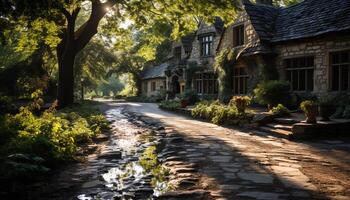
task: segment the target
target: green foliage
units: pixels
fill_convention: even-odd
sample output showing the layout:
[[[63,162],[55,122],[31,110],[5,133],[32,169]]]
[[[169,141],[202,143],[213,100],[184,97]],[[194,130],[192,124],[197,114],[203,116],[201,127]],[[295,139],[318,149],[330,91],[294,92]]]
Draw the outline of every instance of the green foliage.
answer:
[[[274,0],[275,5],[284,6],[290,6],[298,3],[302,1],[303,0]]]
[[[13,98],[10,97],[2,94],[0,92],[0,117],[3,114],[15,111],[16,110],[16,106],[13,102]]]
[[[290,110],[281,104],[276,105],[278,106],[272,108],[269,112],[273,114],[273,115],[282,116],[290,116]]]
[[[192,83],[195,73],[201,71],[202,69],[202,67],[198,66],[197,62],[189,62],[185,70],[186,72],[185,74],[186,76],[185,89],[191,89],[192,87]]]
[[[258,85],[256,89],[254,89],[255,98],[257,102],[263,105],[268,105],[272,107],[277,105],[280,103],[285,105],[290,103],[290,92],[289,94],[290,87],[289,83],[285,81],[277,80],[272,80],[270,81],[266,81],[259,84]]]
[[[235,106],[240,114],[244,114],[247,107],[250,103],[251,102],[251,98],[248,96],[236,96],[232,98],[229,103],[230,106]]]
[[[177,100],[169,100],[167,101],[163,101],[159,104],[159,108],[172,111],[175,111],[181,108],[181,102]]]
[[[300,105],[301,110],[308,115],[309,115],[309,113],[313,112],[314,108],[318,105],[317,104],[315,101],[309,100],[305,100],[307,101],[303,101]]]
[[[180,99],[183,100],[187,101],[188,105],[193,105],[200,100],[199,99],[197,92],[191,89],[186,89],[181,95]]]
[[[113,96],[117,94],[123,90],[124,89],[124,85],[119,79],[114,76],[110,76],[106,81],[100,81],[102,82],[98,84],[96,90],[95,90],[98,94],[102,94],[102,96]]]
[[[338,95],[334,97],[333,102],[336,102],[336,106],[337,106],[336,112],[331,116],[334,118],[341,118],[350,119],[349,111],[350,109],[350,96],[346,93],[339,93]]]
[[[236,60],[236,53],[231,49],[227,49],[229,48],[223,50],[216,56],[215,61],[214,69],[218,75],[219,87],[219,98],[221,102],[225,102],[225,103],[229,101],[231,97],[231,92],[233,88],[232,82],[233,72],[233,65]]]
[[[156,186],[157,182],[165,182],[167,178],[169,175],[169,170],[162,166],[158,161],[157,155],[156,152],[156,146],[150,146],[145,150],[139,159],[139,164],[144,168],[146,172],[152,172],[150,173],[154,176],[153,177],[151,182],[153,186]]]
[[[209,120],[213,123],[218,124],[235,125],[243,123],[250,120],[250,117],[246,115],[243,115],[239,113],[236,107],[231,104],[227,105],[222,104],[217,100],[218,101],[214,101],[210,102],[208,101],[203,101],[196,104],[192,111],[192,117],[196,118],[200,118]]]
[[[78,149],[78,144],[91,141],[92,138],[98,134],[104,129],[108,128],[108,124],[104,116],[100,114],[92,108],[91,104],[87,104],[79,107],[72,107],[58,112],[57,113],[53,107],[47,110],[39,116],[34,115],[28,107],[22,107],[18,114],[11,115],[9,114],[1,119],[1,128],[3,131],[0,136],[2,141],[1,148],[1,156],[19,153],[32,154],[44,158],[49,165],[64,160],[69,160],[73,158]],[[81,110],[81,112],[74,112],[77,110]]]

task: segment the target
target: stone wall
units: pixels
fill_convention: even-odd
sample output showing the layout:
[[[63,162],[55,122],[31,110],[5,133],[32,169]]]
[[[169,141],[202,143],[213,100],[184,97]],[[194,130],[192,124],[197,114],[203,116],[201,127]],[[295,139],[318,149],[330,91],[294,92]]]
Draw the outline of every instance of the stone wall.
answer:
[[[329,56],[331,52],[346,50],[350,50],[350,36],[329,36],[327,37],[317,38],[313,39],[305,40],[297,42],[291,42],[284,44],[280,44],[275,46],[275,50],[277,54],[276,61],[276,66],[279,73],[280,79],[286,79],[286,72],[284,64],[284,60],[290,58],[294,58],[308,56],[314,56],[314,90],[312,93],[316,95],[322,95],[326,94],[337,93],[331,91],[330,76],[330,67],[329,62],[330,58]]]
[[[165,83],[165,78],[158,78],[154,79],[150,79],[144,80],[142,82],[142,95],[145,96],[149,97],[158,95],[161,89],[164,89],[164,91],[166,86]],[[155,82],[156,84],[156,89],[155,91],[151,91],[151,86],[152,82]],[[147,88],[147,89],[145,88],[146,86]]]
[[[180,47],[181,47],[181,59],[185,58],[186,56],[185,50],[182,44],[182,42],[178,41],[174,41],[172,42],[171,51],[169,57],[173,57],[172,58],[169,62],[175,64],[177,64],[179,60],[175,60],[174,55],[175,48]]]
[[[243,49],[256,44],[260,43],[260,40],[252,24],[251,24],[245,11],[243,11],[237,15],[239,16],[233,24],[227,27],[223,35],[222,36],[221,41],[218,47],[217,51],[219,52],[224,49],[229,48],[234,48],[238,52],[242,51]],[[248,93],[252,93],[253,90],[256,86],[260,80],[259,73],[259,69],[264,63],[264,59],[260,56],[254,55],[252,56],[240,56],[232,67],[245,67],[247,72],[249,76],[248,81]],[[233,47],[234,41],[234,36],[233,31],[234,27],[244,24],[244,45],[237,47]]]
[[[251,24],[245,11],[242,11],[238,16],[238,17],[235,22],[227,27],[222,37],[220,44],[218,48],[218,52],[226,48],[233,48],[233,28],[236,26],[244,24],[245,34],[244,41],[245,45],[235,48],[242,49],[248,46],[248,45],[255,44],[260,42],[260,40],[252,24]]]
[[[221,33],[217,31],[215,27],[212,25],[208,25],[204,23],[201,23],[198,29],[194,40],[192,44],[192,51],[188,60],[190,62],[197,62],[197,64],[202,66],[208,71],[213,71],[213,65],[215,61],[215,53],[219,43],[221,35]],[[201,51],[200,42],[197,38],[201,35],[209,34],[207,33],[213,33],[213,42],[212,55],[210,56],[204,56],[206,57],[201,56]]]

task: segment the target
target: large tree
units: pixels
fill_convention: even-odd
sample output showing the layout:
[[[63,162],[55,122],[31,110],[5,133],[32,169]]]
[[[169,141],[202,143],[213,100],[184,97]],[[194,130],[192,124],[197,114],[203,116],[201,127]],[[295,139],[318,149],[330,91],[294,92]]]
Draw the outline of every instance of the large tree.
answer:
[[[228,21],[232,21],[238,7],[239,0],[218,0],[214,1],[200,0],[151,0],[149,1],[141,0],[43,0],[2,0],[0,12],[1,20],[5,19],[4,25],[9,20],[15,20],[24,15],[28,20],[39,19],[44,19],[50,22],[54,22],[60,29],[60,42],[57,46],[57,57],[59,69],[58,94],[58,98],[60,107],[64,107],[72,104],[74,100],[73,94],[74,82],[74,64],[76,55],[84,48],[98,31],[99,24],[104,17],[108,19],[108,23],[113,22],[114,26],[106,26],[107,28],[118,29],[118,22],[120,23],[126,19],[132,20],[135,27],[141,28],[145,26],[155,19],[159,19],[168,21],[173,24],[173,36],[180,35],[183,30],[191,29],[196,23],[190,23],[194,17],[210,21],[213,16],[220,16]],[[87,20],[78,26],[77,19],[81,9],[86,9],[90,12]],[[7,16],[15,17],[10,19]]]

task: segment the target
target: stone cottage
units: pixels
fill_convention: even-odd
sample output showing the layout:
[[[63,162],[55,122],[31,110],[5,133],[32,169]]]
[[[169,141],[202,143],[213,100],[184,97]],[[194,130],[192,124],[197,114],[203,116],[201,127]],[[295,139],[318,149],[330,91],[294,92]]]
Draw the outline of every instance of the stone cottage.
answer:
[[[343,91],[348,92],[350,88],[350,0],[305,0],[295,5],[284,8],[274,7],[271,0],[257,0],[256,5],[248,1],[244,1],[241,12],[235,23],[226,28],[223,34],[217,52],[229,47],[236,52],[236,61],[233,66],[233,95],[250,94],[260,80],[267,77],[271,79],[277,78],[290,81],[291,90],[296,93],[305,93],[317,95],[323,95]]]
[[[169,66],[166,72],[167,76],[167,89],[173,95],[180,94],[184,91],[186,87],[194,89],[200,96],[208,96],[212,98],[216,98],[218,93],[218,83],[216,74],[214,73],[213,66],[215,60],[216,52],[224,25],[223,21],[219,18],[215,18],[214,23],[210,25],[201,22],[198,27],[195,33],[190,34],[183,37],[177,42],[173,42],[172,49],[168,62]],[[189,77],[188,69],[195,66],[198,70]],[[186,81],[191,78],[191,81]]]
[[[183,38],[180,42],[173,42],[172,52],[165,71],[166,89],[174,94],[183,92],[185,88],[190,87],[203,97],[209,97],[216,98],[218,93],[218,85],[217,76],[213,69],[215,57],[221,51],[228,48],[235,52],[235,61],[232,67],[232,95],[239,95],[250,94],[259,82],[264,79],[277,79],[288,80],[294,93],[303,94],[326,95],[341,92],[349,92],[350,88],[350,0],[305,0],[295,5],[288,7],[274,7],[271,0],[256,0],[255,4],[247,0],[243,0],[241,10],[234,23],[224,29],[223,23],[218,17],[211,26],[201,22],[198,29],[195,33]],[[201,68],[192,76],[187,75],[187,71],[193,64]],[[188,81],[189,77],[193,81]]]
[[[142,79],[142,89],[141,94],[148,97],[155,96],[159,95],[161,91],[166,89],[166,80],[165,71],[168,67],[168,63],[163,63],[163,64],[149,68],[143,71],[141,75]]]

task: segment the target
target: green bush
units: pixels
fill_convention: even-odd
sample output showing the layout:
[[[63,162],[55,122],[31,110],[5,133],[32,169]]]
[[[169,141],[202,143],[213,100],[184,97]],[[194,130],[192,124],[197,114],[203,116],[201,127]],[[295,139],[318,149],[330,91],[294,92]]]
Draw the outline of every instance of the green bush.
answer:
[[[167,110],[174,111],[179,110],[177,109],[181,108],[181,105],[180,101],[176,100],[170,100],[166,101],[162,101],[159,105],[159,108]]]
[[[238,112],[242,114],[242,113],[244,114],[247,107],[250,103],[251,102],[251,98],[248,96],[236,96],[232,98],[229,103],[230,106],[235,106],[237,108]]]
[[[336,106],[337,106],[336,112],[331,116],[334,118],[341,118],[350,119],[350,95],[349,95],[345,93],[339,93],[333,100],[333,102],[336,102]]]
[[[269,105],[270,108],[274,107],[280,103],[286,105],[290,104],[290,95],[289,91],[290,89],[290,85],[288,82],[279,80],[273,80],[269,81],[266,81],[262,83],[258,84],[257,88],[255,89],[254,90],[255,98],[257,102],[263,105]]]
[[[9,114],[1,118],[0,127],[1,125],[2,132],[0,136],[1,142],[0,152],[1,156],[19,153],[22,154],[33,154],[41,157],[48,161],[53,163],[74,158],[80,143],[89,142],[95,136],[108,127],[108,122],[101,114],[97,114],[92,108],[84,109],[84,107],[77,108],[77,107],[64,110],[58,112],[53,109],[50,109],[46,111],[39,116],[33,114],[29,107],[22,107],[18,114],[12,115]],[[71,110],[81,110],[81,112],[74,112]]]
[[[272,108],[269,112],[275,115],[282,116],[290,116],[290,112],[288,108],[287,108],[281,104],[276,105],[278,106]]]
[[[204,101],[197,103],[193,110],[192,111],[192,116],[195,118],[200,118],[210,120],[212,123],[217,124],[235,125],[240,123],[240,121],[245,119],[245,116],[238,113],[237,108],[233,105],[226,105],[222,104],[218,101],[213,101],[211,102],[207,101]]]
[[[183,100],[187,101],[188,105],[193,105],[200,100],[199,99],[199,98],[197,94],[194,90],[190,89],[186,89],[188,90],[185,90],[183,94],[182,93],[180,99]]]
[[[305,100],[307,101],[303,101],[300,105],[301,110],[308,115],[309,114],[313,113],[314,111],[314,109],[313,108],[317,106],[317,103],[315,101],[309,100]]]

